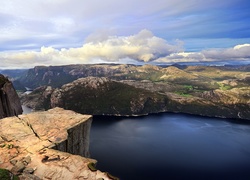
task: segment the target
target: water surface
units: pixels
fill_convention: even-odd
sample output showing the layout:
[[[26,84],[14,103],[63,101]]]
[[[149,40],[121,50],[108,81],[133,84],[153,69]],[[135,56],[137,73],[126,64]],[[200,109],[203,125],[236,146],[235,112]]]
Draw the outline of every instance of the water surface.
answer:
[[[97,168],[103,171],[107,171],[118,177],[122,180],[136,180],[145,179],[149,180],[164,179],[209,179],[250,180],[250,123],[244,122],[239,123],[235,121],[216,118],[207,118],[203,117],[179,114],[163,113],[163,114],[144,116],[146,117],[128,118],[94,117],[91,130],[90,147],[91,157],[98,160]]]
[[[22,105],[23,113],[21,114],[28,114],[32,112],[32,109],[26,106]]]

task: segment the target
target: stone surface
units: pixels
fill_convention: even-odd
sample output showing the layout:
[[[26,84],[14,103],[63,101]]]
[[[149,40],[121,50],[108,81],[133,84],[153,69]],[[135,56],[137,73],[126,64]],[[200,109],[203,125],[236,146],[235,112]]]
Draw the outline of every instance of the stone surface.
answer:
[[[22,110],[21,104],[18,96],[11,82],[6,78],[2,75],[0,73],[0,119],[5,117],[14,116],[21,114],[22,114],[23,111]]]
[[[100,178],[109,179],[105,173],[98,171],[94,172],[90,171],[87,165],[92,162],[96,163],[96,160],[86,158],[89,154],[89,132],[92,120],[92,116],[79,114],[72,111],[66,110],[59,108],[55,108],[44,112],[38,112],[25,115],[21,115],[17,117],[11,117],[0,120],[0,168],[9,169],[12,173],[20,175],[21,179],[69,179],[96,179]]]

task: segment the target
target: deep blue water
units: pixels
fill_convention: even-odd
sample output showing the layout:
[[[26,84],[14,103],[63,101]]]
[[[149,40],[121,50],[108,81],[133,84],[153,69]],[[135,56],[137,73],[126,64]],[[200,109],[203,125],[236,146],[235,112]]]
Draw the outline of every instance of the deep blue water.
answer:
[[[123,180],[166,180],[184,179],[233,180],[250,180],[250,123],[241,121],[241,123],[231,120],[215,118],[209,118],[189,115],[165,113],[162,114],[131,118],[99,117],[94,117],[91,129],[90,142],[90,146],[91,158],[98,159],[97,168],[103,171],[107,171]]]

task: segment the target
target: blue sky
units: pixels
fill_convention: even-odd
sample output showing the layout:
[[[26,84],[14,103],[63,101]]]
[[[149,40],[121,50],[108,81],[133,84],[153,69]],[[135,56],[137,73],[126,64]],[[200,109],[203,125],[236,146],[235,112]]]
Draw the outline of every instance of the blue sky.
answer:
[[[244,0],[135,0],[107,0],[103,1],[97,0],[27,0],[23,1],[17,0],[0,1],[0,68],[15,68],[32,67],[38,65],[58,65],[65,64],[109,62],[122,63],[155,63],[202,62],[239,62],[250,63],[250,0]]]

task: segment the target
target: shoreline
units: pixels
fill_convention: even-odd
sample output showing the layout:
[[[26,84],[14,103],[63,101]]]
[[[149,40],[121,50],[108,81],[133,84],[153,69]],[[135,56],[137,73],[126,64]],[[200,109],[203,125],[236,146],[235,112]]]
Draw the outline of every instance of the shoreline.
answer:
[[[235,122],[243,122],[250,123],[250,119],[236,118],[223,117],[215,116],[209,116],[198,114],[182,112],[166,111],[160,111],[162,112],[152,113],[142,114],[134,115],[136,114],[131,115],[127,115],[113,114],[114,115],[110,114],[94,115],[92,116],[97,117],[102,117],[119,118],[137,118],[144,117],[152,115],[158,115],[167,113],[172,114],[181,114],[189,116],[197,116],[207,118],[213,118],[226,119]],[[27,114],[32,112],[36,112],[35,110],[24,105],[22,105],[23,111],[24,111],[23,114]],[[36,110],[39,111],[41,110]],[[45,111],[44,109],[43,111]]]

